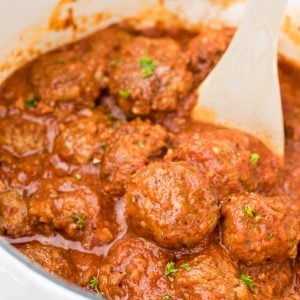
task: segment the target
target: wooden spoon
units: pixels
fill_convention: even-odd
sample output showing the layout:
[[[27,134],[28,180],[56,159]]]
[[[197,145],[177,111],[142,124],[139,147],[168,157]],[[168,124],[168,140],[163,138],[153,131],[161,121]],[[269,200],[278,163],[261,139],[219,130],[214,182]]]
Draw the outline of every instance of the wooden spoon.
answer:
[[[256,137],[282,158],[284,154],[284,135],[282,111],[277,65],[277,48],[280,26],[287,0],[249,0],[243,20],[229,47],[218,64],[201,85],[198,90],[198,102],[193,111],[193,119],[233,128],[249,133]]]

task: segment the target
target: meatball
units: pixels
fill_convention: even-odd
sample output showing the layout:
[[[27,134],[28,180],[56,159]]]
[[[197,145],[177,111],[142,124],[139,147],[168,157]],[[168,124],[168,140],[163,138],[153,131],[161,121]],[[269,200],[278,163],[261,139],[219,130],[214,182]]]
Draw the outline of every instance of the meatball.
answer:
[[[78,43],[72,44],[42,56],[33,63],[30,73],[30,81],[34,87],[36,96],[40,97],[41,101],[49,103],[59,101],[70,101],[91,103],[100,96],[103,89],[107,87],[107,72],[108,70],[107,61],[114,49],[118,47],[122,39],[126,39],[128,35],[120,29],[110,28],[99,32],[90,37],[85,39]]]
[[[106,208],[106,199],[97,193],[96,189],[83,179],[79,181],[70,177],[58,179],[50,181],[46,180],[40,183],[40,186],[37,192],[27,199],[30,223],[33,228],[43,234],[51,234],[53,230],[57,230],[63,233],[69,238],[80,241],[85,248],[90,248],[94,246],[108,243],[112,241],[118,229],[115,218],[113,207],[108,212]]]
[[[300,238],[299,219],[287,204],[288,202],[282,197],[267,197],[254,193],[232,196],[229,202],[223,205],[221,212],[223,218],[222,227],[222,241],[229,251],[238,259],[249,265],[261,263],[269,259],[280,262],[288,258],[295,258],[297,254],[297,245]]]
[[[41,57],[33,63],[30,74],[30,79],[35,89],[35,93],[40,97],[43,102],[60,101],[80,101],[91,102],[97,98],[100,94],[101,89],[104,85],[104,74],[106,66],[106,62],[100,55],[98,56],[91,52],[89,47],[82,44],[78,44],[60,49],[45,55]]]
[[[246,286],[239,278],[237,268],[225,251],[221,247],[214,245],[209,245],[196,255],[179,261],[176,263],[178,272],[177,272],[174,279],[174,287],[179,298],[180,299],[228,299],[238,299],[242,300],[251,299],[250,294]]]
[[[171,294],[169,287],[169,282],[164,273],[168,260],[170,256],[166,250],[161,249],[154,244],[143,239],[127,236],[119,241],[111,248],[100,269],[99,276],[99,290],[109,299],[130,299],[134,300],[147,299],[160,299],[166,294]]]
[[[250,267],[243,265],[240,266],[240,272],[250,277],[253,282],[253,287],[251,291],[254,295],[255,299],[272,299],[277,298],[283,295],[284,291],[289,287],[293,280],[293,272],[292,267],[290,261],[287,261],[283,263],[266,262],[268,263]]]
[[[166,129],[159,125],[153,125],[148,121],[142,121],[137,119],[129,123],[121,125],[115,134],[108,141],[106,150],[104,154],[101,166],[101,181],[103,191],[113,196],[119,196],[123,194],[131,175],[135,173],[139,169],[147,164],[152,160],[162,155],[165,148],[168,142],[168,134]]]
[[[163,162],[154,162],[139,170],[133,177],[129,185],[125,195],[126,203],[126,215],[128,224],[130,228],[140,235],[154,240],[158,245],[166,247],[179,247],[184,245],[189,246],[195,245],[212,232],[217,224],[219,214],[215,199],[204,177],[199,173],[197,169],[187,163]]]
[[[46,127],[39,123],[20,118],[19,116],[15,117],[7,117],[0,119],[0,145],[6,150],[10,152],[16,156],[25,156],[34,154],[41,151],[45,148],[46,144]]]
[[[112,124],[104,114],[100,112],[95,112],[89,111],[83,116],[79,116],[70,122],[65,122],[60,124],[60,132],[55,142],[55,152],[63,159],[68,162],[76,164],[85,164],[92,160],[95,154],[98,158],[102,156],[107,140],[109,137],[113,130],[111,126]]]
[[[148,115],[154,112],[165,112],[174,111],[178,109],[183,99],[189,94],[192,87],[193,79],[191,72],[187,68],[187,61],[183,53],[181,53],[179,45],[173,40],[169,38],[160,38],[154,39],[143,37],[137,37],[131,42],[124,45],[121,51],[119,62],[111,71],[111,76],[110,87],[113,94],[118,97],[118,103],[123,110],[128,114],[141,115]]]
[[[74,277],[76,273],[74,267],[69,259],[68,255],[68,251],[66,250],[49,245],[44,245],[37,242],[15,245],[17,248],[31,260],[36,263],[42,267],[47,271],[64,279],[70,281],[74,281]]]
[[[17,237],[28,235],[31,233],[30,228],[28,224],[27,217],[27,209],[25,201],[22,199],[16,191],[11,190],[9,191],[5,191],[0,193],[0,233],[16,238]]]
[[[177,138],[179,142],[176,148],[168,153],[167,159],[175,161],[188,161],[197,167],[207,178],[217,192],[219,200],[223,200],[227,196],[233,193],[244,191],[252,191],[256,189],[260,186],[266,189],[274,184],[276,180],[278,171],[278,165],[273,164],[268,156],[273,157],[270,153],[262,147],[258,149],[252,150],[251,141],[249,136],[230,129],[220,129],[203,132],[194,130],[183,134]],[[257,158],[256,162],[251,159],[254,154]],[[259,172],[260,177],[256,176]]]
[[[191,70],[196,73],[197,79],[202,81],[214,67],[217,63],[227,48],[233,36],[235,29],[231,28],[222,28],[221,30],[209,28],[203,28],[202,32],[190,41],[188,45],[187,56],[188,56]]]

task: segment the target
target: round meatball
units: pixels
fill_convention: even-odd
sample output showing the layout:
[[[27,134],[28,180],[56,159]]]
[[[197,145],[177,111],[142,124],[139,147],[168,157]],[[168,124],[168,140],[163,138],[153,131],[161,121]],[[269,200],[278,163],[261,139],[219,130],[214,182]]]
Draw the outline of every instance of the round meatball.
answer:
[[[135,173],[139,169],[149,163],[151,160],[161,156],[168,143],[168,134],[166,129],[159,125],[153,125],[148,121],[142,121],[137,119],[129,123],[122,125],[107,143],[107,148],[104,154],[101,166],[101,181],[103,191],[113,196],[119,196],[123,194],[131,175]]]
[[[262,147],[252,150],[252,143],[251,139],[248,135],[229,129],[218,129],[205,132],[194,130],[183,134],[177,138],[178,142],[177,147],[168,153],[167,159],[175,161],[188,161],[197,167],[208,179],[217,192],[220,201],[230,194],[243,191],[252,191],[261,186],[264,190],[273,185],[276,181],[278,170],[278,166],[271,162],[273,157],[267,150]],[[258,159],[255,161],[251,159],[253,155]]]
[[[240,273],[249,276],[253,282],[253,287],[251,291],[256,299],[274,299],[279,297],[283,295],[284,291],[290,286],[293,280],[293,272],[290,260],[283,263],[266,262],[268,263],[250,267],[245,265],[240,265]]]
[[[177,110],[181,102],[190,92],[193,81],[192,73],[187,70],[187,61],[181,52],[178,44],[173,40],[169,38],[160,38],[154,39],[143,37],[137,37],[132,42],[125,44],[121,50],[119,61],[117,65],[112,69],[111,74],[110,88],[113,94],[118,97],[118,103],[127,114],[142,115],[148,115],[153,112],[165,112]]]
[[[191,70],[196,73],[197,79],[202,81],[205,78],[218,62],[221,57],[227,48],[233,36],[235,29],[227,27],[229,28],[216,29],[210,28],[205,28],[195,37],[190,41],[188,45],[187,56],[188,56]]]
[[[284,198],[280,197],[267,197],[254,193],[231,196],[230,201],[222,206],[221,213],[223,218],[222,227],[222,241],[227,248],[235,257],[249,265],[261,263],[269,259],[280,262],[288,258],[295,258],[297,254],[297,245],[300,238],[299,219],[288,206]]]
[[[126,215],[128,224],[130,228],[140,235],[154,240],[158,245],[168,247],[192,246],[198,243],[213,231],[218,221],[218,208],[214,197],[204,177],[199,173],[197,169],[187,163],[163,162],[154,162],[139,170],[133,177],[129,185],[125,195],[126,203]]]
[[[112,124],[104,114],[99,111],[95,112],[88,110],[85,115],[76,117],[75,119],[69,122],[60,123],[60,132],[55,142],[55,152],[63,159],[68,162],[76,164],[85,164],[92,160],[96,155],[99,160],[107,144],[107,140],[113,131]]]
[[[147,299],[160,299],[167,294],[172,295],[169,286],[169,281],[164,272],[170,257],[167,251],[157,247],[156,245],[141,238],[127,236],[119,241],[111,248],[100,269],[99,276],[99,290],[109,299],[130,299],[134,300]]]
[[[197,255],[178,261],[176,265],[178,271],[175,275],[174,280],[174,287],[179,298],[180,299],[229,299],[227,300],[236,299],[244,300],[252,298],[246,286],[239,278],[237,268],[225,251],[217,245],[209,245]]]
[[[43,102],[60,101],[82,101],[91,102],[97,98],[100,94],[101,89],[104,85],[103,79],[106,66],[106,61],[100,56],[98,57],[90,53],[90,48],[81,44],[78,44],[60,49],[45,55],[41,57],[33,63],[30,74],[30,79],[35,89],[36,97],[39,96]]]
[[[68,251],[66,250],[49,245],[44,245],[40,243],[36,242],[31,243],[15,245],[17,249],[27,256],[28,258],[42,267],[47,271],[64,279],[73,282],[76,274],[75,269],[68,257]]]
[[[16,191],[11,190],[9,191],[5,191],[0,193],[0,233],[3,235],[7,235],[15,238],[27,235],[31,233],[30,227],[27,220],[27,209],[25,201],[22,199]]]
[[[26,156],[34,154],[41,151],[45,148],[46,144],[46,127],[42,124],[27,120],[23,119],[19,116],[14,117],[8,117],[0,119],[0,144],[3,148],[16,156]]]
[[[35,91],[35,95],[39,97],[42,103],[50,104],[57,101],[70,101],[92,103],[101,95],[103,89],[107,87],[107,83],[108,59],[115,49],[118,48],[122,40],[127,40],[128,34],[121,29],[113,28],[107,28],[79,42],[64,47],[42,56],[32,64],[30,72],[30,79]]]
[[[84,247],[89,248],[94,246],[108,243],[112,241],[118,229],[118,225],[116,223],[114,209],[107,210],[104,197],[98,194],[95,187],[94,187],[83,179],[79,180],[69,177],[48,181],[42,181],[37,192],[27,199],[30,222],[31,226],[43,234],[51,234],[54,229],[62,232],[69,238],[81,241]]]

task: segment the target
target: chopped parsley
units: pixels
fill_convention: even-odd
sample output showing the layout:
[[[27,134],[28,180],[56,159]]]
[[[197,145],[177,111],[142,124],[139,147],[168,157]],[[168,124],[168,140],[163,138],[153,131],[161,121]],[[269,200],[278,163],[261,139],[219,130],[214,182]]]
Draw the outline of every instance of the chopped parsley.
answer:
[[[122,98],[127,99],[131,96],[131,92],[128,90],[122,89],[124,90],[119,90],[119,94]]]
[[[243,213],[248,216],[252,218],[254,218],[255,215],[254,214],[252,205],[246,205],[243,210]]]
[[[111,114],[107,114],[106,116],[108,120],[113,121],[115,119],[113,115]]]
[[[36,108],[38,106],[40,99],[40,97],[36,96],[31,97],[33,98],[29,98],[25,100],[25,106],[28,108]]]
[[[143,78],[147,78],[152,76],[154,73],[156,66],[155,62],[150,58],[146,56],[139,58],[139,65],[141,70],[140,73]]]
[[[81,180],[83,176],[81,176],[83,175],[79,173],[75,173],[74,176],[75,179],[79,181]]]
[[[171,262],[168,263],[165,269],[165,275],[168,276],[173,273],[177,273],[178,271],[178,269],[176,269],[175,264],[175,263],[171,261]]]
[[[263,218],[262,216],[255,213],[253,209],[253,206],[251,205],[246,205],[243,210],[243,212],[244,214],[258,222],[262,220]]]
[[[65,64],[67,62],[66,59],[62,58],[59,58],[57,61],[58,64]]]
[[[250,156],[249,161],[250,159],[250,163],[253,165],[256,165],[258,162],[260,158],[260,155],[257,153],[251,153]]]
[[[145,143],[141,141],[138,143],[138,144],[141,149],[145,148]]]
[[[270,231],[268,233],[268,237],[270,240],[273,236],[273,233],[274,232]]]
[[[193,268],[189,265],[190,264],[184,263],[179,267],[184,269],[188,271],[189,271]]]
[[[118,66],[119,62],[120,64],[120,60],[116,58],[114,59],[112,59],[111,62],[111,66],[115,67]]]
[[[72,213],[70,217],[72,219],[73,219],[77,226],[81,229],[85,226],[86,220],[86,215],[84,214],[80,214],[80,215],[76,213]]]
[[[162,298],[162,300],[172,300],[172,297],[169,295],[164,295]]]
[[[253,288],[254,284],[254,283],[250,276],[243,274],[240,276],[240,278],[249,288]]]
[[[91,278],[88,284],[88,287],[92,290],[96,290],[98,285],[99,281],[97,277],[92,277],[94,278]]]

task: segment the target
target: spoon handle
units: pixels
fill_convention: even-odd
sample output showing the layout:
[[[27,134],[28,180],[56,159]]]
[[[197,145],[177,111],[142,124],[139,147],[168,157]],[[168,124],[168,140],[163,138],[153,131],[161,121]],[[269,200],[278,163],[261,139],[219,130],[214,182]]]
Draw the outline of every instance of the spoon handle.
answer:
[[[232,47],[235,47],[235,39],[243,38],[249,49],[251,52],[253,47],[258,51],[253,51],[258,57],[266,51],[270,54],[277,55],[277,43],[280,30],[280,26],[285,8],[289,0],[249,0],[246,8],[246,12],[243,21],[240,26],[232,43]]]
[[[199,89],[199,101],[193,113],[194,119],[211,122],[224,126],[236,128],[249,133],[259,138],[276,153],[282,156],[284,151],[284,142],[283,123],[277,66],[277,46],[282,18],[288,0],[249,0],[240,26],[229,47],[218,64],[202,84]]]

